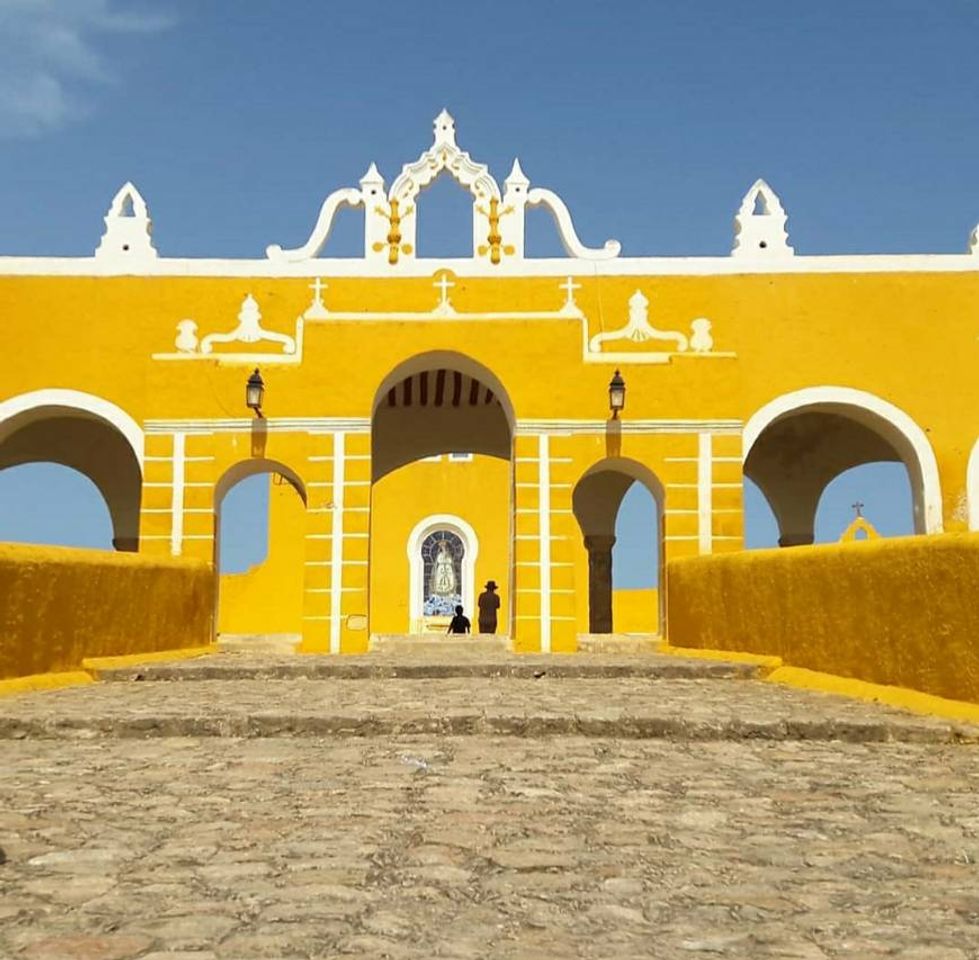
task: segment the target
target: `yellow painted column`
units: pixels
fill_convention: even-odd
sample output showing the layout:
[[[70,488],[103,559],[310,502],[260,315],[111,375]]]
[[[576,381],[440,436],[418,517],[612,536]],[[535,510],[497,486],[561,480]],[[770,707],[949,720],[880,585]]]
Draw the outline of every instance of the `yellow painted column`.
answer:
[[[335,582],[333,596],[337,598],[332,626],[338,630],[339,653],[367,653],[369,643],[369,570],[371,519],[370,507],[372,470],[370,433],[365,431],[334,435],[344,440],[339,447],[335,444],[334,456],[342,455],[342,498],[340,567],[334,569],[334,576],[340,578],[338,594]]]
[[[305,524],[305,548],[304,553],[302,639],[300,653],[330,653],[332,577],[333,485],[334,439],[329,435],[315,435],[310,438],[305,477],[307,501]]]
[[[742,444],[740,432],[727,433],[714,433],[712,437],[712,508],[711,512],[712,552],[717,553],[737,551],[744,548],[744,522]]]
[[[145,438],[145,449],[141,498],[140,527],[140,552],[155,555],[171,555],[174,491],[174,436],[167,434],[147,434]],[[182,486],[182,471],[181,467],[181,490]]]
[[[552,652],[574,652],[577,648],[577,605],[579,601],[575,581],[574,549],[581,535],[572,508],[573,489],[577,473],[572,451],[572,437],[558,435],[548,438],[549,461],[548,465],[550,532],[550,566],[548,579],[550,590],[550,648]]]
[[[684,434],[677,446],[678,453],[665,459],[665,474],[662,478],[664,489],[664,534],[662,568],[669,560],[700,554],[704,543],[710,541],[709,537],[701,538],[701,516],[704,508],[710,518],[710,481],[708,472],[706,493],[707,497],[705,508],[705,471],[702,465],[705,456],[704,443],[697,434]]]
[[[541,526],[542,508],[547,506],[546,499],[542,505],[541,465],[540,452],[543,438],[533,435],[519,435],[514,438],[514,513],[513,572],[511,590],[513,601],[513,617],[511,629],[514,650],[518,652],[539,652],[549,640],[542,632],[542,590],[547,586],[541,572],[545,569],[541,549]]]

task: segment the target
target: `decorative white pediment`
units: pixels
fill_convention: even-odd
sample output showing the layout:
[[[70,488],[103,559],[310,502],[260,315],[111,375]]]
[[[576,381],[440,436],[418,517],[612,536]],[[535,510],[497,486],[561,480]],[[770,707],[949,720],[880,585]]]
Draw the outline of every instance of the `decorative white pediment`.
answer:
[[[617,330],[600,332],[591,337],[587,344],[586,360],[622,363],[670,363],[675,356],[686,356],[734,358],[734,353],[715,352],[711,321],[703,316],[690,321],[690,334],[677,330],[661,330],[653,327],[649,320],[649,299],[638,288],[628,301],[628,319],[625,325]],[[648,349],[631,348],[625,351],[611,352],[604,349],[604,345],[624,340],[633,344],[649,345]]]
[[[155,258],[158,254],[151,241],[152,223],[145,200],[133,184],[127,181],[114,196],[104,220],[106,229],[95,252],[96,258],[117,260],[122,265],[135,261]]]
[[[795,251],[789,244],[786,228],[787,216],[777,195],[764,180],[758,179],[747,192],[735,218],[734,243],[731,256],[761,258],[793,256]]]
[[[473,200],[472,257],[484,258],[494,265],[524,258],[525,207],[542,205],[551,213],[567,255],[580,259],[601,260],[618,257],[621,244],[610,239],[600,248],[587,248],[579,239],[566,204],[553,192],[542,188],[532,189],[517,160],[504,184],[504,194],[486,164],[477,162],[456,143],[455,121],[445,109],[434,120],[433,144],[412,162],[406,164],[385,194],[383,178],[373,163],[360,181],[360,189],[344,188],[331,193],[324,202],[311,235],[303,246],[286,250],[277,244],[267,247],[268,259],[286,262],[300,262],[317,258],[328,238],[337,212],[344,206],[365,208],[364,259],[393,266],[416,257],[417,196],[444,172],[470,193]]]

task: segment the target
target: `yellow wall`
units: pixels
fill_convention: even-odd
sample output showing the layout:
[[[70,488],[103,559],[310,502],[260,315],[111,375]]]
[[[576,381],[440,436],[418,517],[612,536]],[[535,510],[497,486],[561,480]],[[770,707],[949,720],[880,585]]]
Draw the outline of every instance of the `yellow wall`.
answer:
[[[299,636],[302,632],[305,507],[299,494],[291,485],[268,475],[269,490],[268,531],[268,553],[263,561],[243,572],[221,575],[219,585],[219,632],[225,634],[289,634]]]
[[[922,538],[908,538],[729,554],[722,557],[684,559],[667,565],[668,640],[671,646],[739,651],[779,656],[785,664],[876,683],[906,687],[946,698],[979,701],[979,607],[974,598],[979,577],[979,535],[951,534]]]
[[[699,552],[698,438],[710,432],[713,453],[710,526],[714,553],[741,548],[741,424],[766,403],[787,392],[824,384],[861,389],[898,405],[926,432],[938,458],[946,529],[965,529],[966,466],[979,422],[979,379],[973,374],[979,271],[615,275],[629,266],[620,260],[579,278],[575,299],[588,320],[559,315],[564,298],[558,276],[466,276],[458,263],[451,300],[458,313],[420,322],[385,315],[430,310],[438,301],[431,277],[331,275],[324,263],[329,311],[370,311],[371,319],[329,317],[307,323],[301,364],[261,364],[266,384],[266,434],[243,407],[243,389],[253,363],[208,358],[161,360],[152,355],[173,351],[176,321],[192,317],[202,335],[233,330],[244,295],[257,298],[266,330],[289,334],[310,303],[309,277],[0,275],[4,350],[19,362],[6,368],[0,401],[42,388],[77,389],[117,404],[147,430],[139,550],[168,557],[172,548],[175,452],[179,435],[186,446],[182,556],[213,558],[214,486],[226,470],[246,459],[273,458],[291,466],[307,484],[303,617],[304,650],[330,650],[333,506],[343,499],[341,649],[363,649],[370,631],[405,630],[406,521],[395,498],[371,497],[371,416],[378,387],[397,366],[426,351],[451,351],[490,369],[505,390],[516,416],[513,512],[490,523],[494,531],[513,529],[511,572],[500,547],[481,552],[478,580],[491,576],[507,591],[514,576],[512,633],[520,650],[540,647],[541,613],[537,422],[548,420],[551,523],[552,649],[574,650],[576,632],[587,630],[587,561],[571,508],[571,490],[586,470],[607,455],[634,459],[654,472],[665,489],[664,551],[667,562]],[[607,385],[617,362],[583,362],[583,342],[598,333],[622,330],[636,289],[650,297],[649,320],[659,330],[687,330],[694,317],[710,317],[716,350],[733,356],[677,356],[668,364],[621,363],[629,392],[620,434],[607,427]],[[332,489],[334,445],[345,430],[344,490]],[[614,348],[639,354],[658,342],[617,341]],[[344,427],[304,426],[304,419],[330,417]],[[244,353],[278,349],[261,342],[234,346]],[[232,624],[250,632],[264,615]],[[941,371],[941,389],[922,371]],[[424,511],[460,512],[442,502]],[[630,432],[638,418],[655,425]],[[280,573],[255,573],[281,584]],[[502,310],[522,317],[491,318]]]
[[[0,544],[0,679],[79,669],[84,658],[106,657],[203,646],[212,642],[214,576],[207,563],[65,548]]]
[[[471,462],[450,461],[445,455],[437,461],[419,461],[393,471],[374,485],[372,494],[371,593],[371,633],[409,633],[409,563],[407,547],[412,528],[427,517],[436,514],[451,514],[467,522],[475,531],[478,541],[474,589],[477,597],[488,579],[498,582],[501,605],[498,615],[498,632],[505,635],[508,631],[510,511],[510,464],[502,459],[476,455]],[[470,609],[465,612],[476,627],[476,610]]]
[[[653,587],[645,589],[613,589],[613,632],[618,633],[657,633],[659,626],[659,591]]]

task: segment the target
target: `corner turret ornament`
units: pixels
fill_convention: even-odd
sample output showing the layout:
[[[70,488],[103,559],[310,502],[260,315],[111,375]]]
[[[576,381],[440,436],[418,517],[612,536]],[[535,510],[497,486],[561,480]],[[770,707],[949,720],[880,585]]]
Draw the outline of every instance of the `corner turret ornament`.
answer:
[[[439,176],[447,173],[472,195],[472,258],[487,261],[493,266],[524,259],[524,208],[542,206],[552,215],[567,256],[588,262],[616,258],[622,249],[618,241],[609,240],[600,248],[588,248],[580,241],[567,207],[554,191],[532,187],[516,159],[502,191],[486,165],[476,161],[456,143],[455,119],[444,108],[433,122],[433,144],[414,161],[406,164],[386,192],[383,178],[373,162],[357,188],[344,188],[331,193],[322,204],[318,219],[305,245],[287,250],[276,244],[268,247],[265,255],[274,262],[298,263],[318,258],[330,235],[336,214],[343,207],[364,208],[364,257],[368,261],[393,267],[417,257],[417,196]]]

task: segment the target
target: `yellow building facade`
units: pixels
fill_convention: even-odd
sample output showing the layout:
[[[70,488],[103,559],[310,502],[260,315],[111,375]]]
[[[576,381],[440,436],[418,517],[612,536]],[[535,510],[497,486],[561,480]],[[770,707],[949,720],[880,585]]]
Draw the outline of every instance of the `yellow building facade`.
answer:
[[[628,257],[615,241],[586,247],[558,195],[530,183],[517,162],[502,184],[458,146],[452,117],[441,113],[430,145],[387,186],[373,163],[359,184],[328,195],[307,243],[253,260],[170,259],[156,253],[145,200],[127,183],[113,201],[94,257],[0,257],[0,314],[7,361],[0,391],[0,468],[36,461],[62,463],[91,477],[109,504],[117,549],[215,559],[222,500],[236,482],[256,472],[270,475],[270,539],[267,563],[246,574],[222,577],[218,622],[226,632],[301,634],[303,651],[363,652],[371,636],[444,629],[445,604],[460,601],[470,616],[487,579],[499,583],[499,629],[520,650],[573,651],[581,634],[654,629],[661,615],[650,592],[644,611],[611,590],[611,554],[618,507],[632,482],[644,483],[658,503],[660,560],[738,550],[743,546],[743,476],[758,483],[775,512],[783,545],[811,544],[818,497],[835,475],[862,462],[903,461],[911,479],[917,533],[979,529],[979,378],[979,247],[975,234],[963,255],[801,257],[790,246],[782,203],[762,180],[752,186],[736,214],[732,254],[707,258]],[[472,257],[429,261],[416,256],[419,193],[443,174],[473,195]],[[524,256],[524,215],[535,206],[549,211],[568,256],[541,260]],[[343,206],[364,212],[364,256],[344,259],[323,255],[334,217]],[[259,367],[266,388],[260,417],[244,406],[245,381]],[[617,369],[626,381],[626,408],[611,417],[608,386]]]

